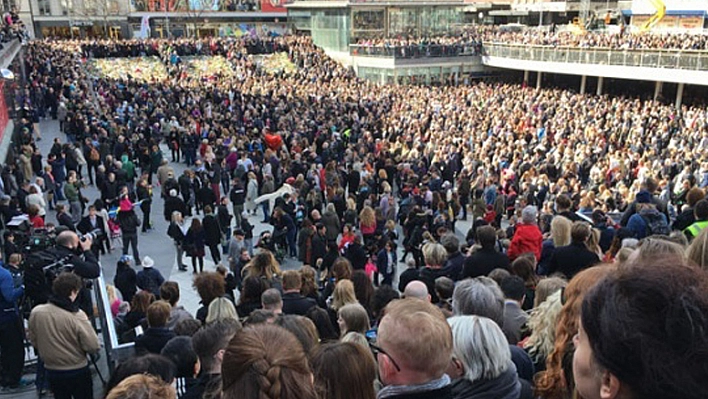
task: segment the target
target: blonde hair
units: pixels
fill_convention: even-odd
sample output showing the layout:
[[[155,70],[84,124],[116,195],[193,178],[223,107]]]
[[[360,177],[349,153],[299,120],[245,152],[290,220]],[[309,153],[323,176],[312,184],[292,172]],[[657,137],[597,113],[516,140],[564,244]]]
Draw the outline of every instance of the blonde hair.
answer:
[[[527,351],[529,355],[535,362],[546,359],[553,349],[555,342],[556,325],[562,308],[561,291],[557,290],[533,310],[527,324],[532,333],[523,346]]]
[[[231,301],[224,297],[214,299],[209,305],[206,319],[206,323],[209,324],[219,321],[229,319],[238,320],[238,316],[235,308]]]
[[[571,231],[573,223],[567,218],[563,216],[555,216],[551,222],[551,228],[550,232],[553,243],[556,248],[569,245],[571,241]]]
[[[453,345],[452,331],[441,310],[428,302],[414,299],[395,300],[388,304],[378,330],[378,344],[386,348],[401,368],[413,370],[434,379],[440,378],[445,371],[451,360]]]
[[[154,398],[167,399],[176,399],[176,391],[171,385],[152,375],[146,374],[136,374],[128,377],[122,381],[117,385],[107,394],[106,399],[150,399]]]
[[[355,294],[354,286],[351,280],[345,279],[347,280],[341,280],[337,282],[333,291],[331,308],[336,311],[344,307],[345,305],[358,303]]]
[[[369,206],[365,206],[362,210],[359,215],[360,223],[362,226],[366,226],[368,227],[376,225],[376,218],[374,210]]]
[[[436,243],[428,243],[423,246],[422,250],[425,264],[428,266],[442,266],[446,261],[448,256],[444,246],[440,244]]]

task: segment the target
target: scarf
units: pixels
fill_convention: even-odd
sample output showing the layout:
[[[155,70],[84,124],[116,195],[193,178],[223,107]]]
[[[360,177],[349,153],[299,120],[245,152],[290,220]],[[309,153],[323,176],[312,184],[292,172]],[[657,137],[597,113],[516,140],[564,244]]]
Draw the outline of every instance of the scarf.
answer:
[[[73,302],[68,298],[64,298],[56,296],[57,295],[53,295],[49,297],[49,302],[60,308],[72,313],[75,313],[79,311],[79,308],[75,301]]]
[[[451,381],[448,375],[444,374],[441,378],[418,385],[390,385],[385,387],[380,390],[377,396],[377,399],[382,399],[390,397],[433,391],[443,388],[449,385]]]

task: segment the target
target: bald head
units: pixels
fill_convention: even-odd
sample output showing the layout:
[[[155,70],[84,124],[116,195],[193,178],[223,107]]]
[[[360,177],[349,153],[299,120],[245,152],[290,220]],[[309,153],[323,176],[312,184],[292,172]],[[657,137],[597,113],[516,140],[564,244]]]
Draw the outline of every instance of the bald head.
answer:
[[[424,300],[430,303],[431,297],[426,286],[423,282],[415,280],[417,281],[412,281],[406,285],[404,292],[404,298],[414,298]]]
[[[56,244],[68,248],[73,249],[78,247],[79,243],[79,237],[75,232],[71,231],[64,231],[59,234],[56,239]]]

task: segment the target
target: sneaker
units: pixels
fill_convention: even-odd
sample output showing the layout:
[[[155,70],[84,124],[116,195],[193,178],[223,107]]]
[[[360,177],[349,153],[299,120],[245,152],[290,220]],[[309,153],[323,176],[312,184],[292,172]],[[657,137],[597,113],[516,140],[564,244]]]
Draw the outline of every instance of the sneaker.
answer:
[[[2,391],[4,392],[21,391],[26,389],[31,386],[34,386],[35,380],[25,379],[26,378],[21,378],[19,382],[15,384],[2,387]]]

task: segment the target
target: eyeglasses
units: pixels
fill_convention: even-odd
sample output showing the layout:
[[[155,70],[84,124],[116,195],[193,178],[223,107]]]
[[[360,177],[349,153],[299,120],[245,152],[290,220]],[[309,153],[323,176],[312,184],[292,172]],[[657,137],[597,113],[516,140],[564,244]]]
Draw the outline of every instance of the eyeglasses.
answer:
[[[381,348],[369,342],[369,346],[375,358],[379,353],[387,356],[391,361],[398,372],[401,372],[401,370],[397,363],[391,356],[391,355]]]

